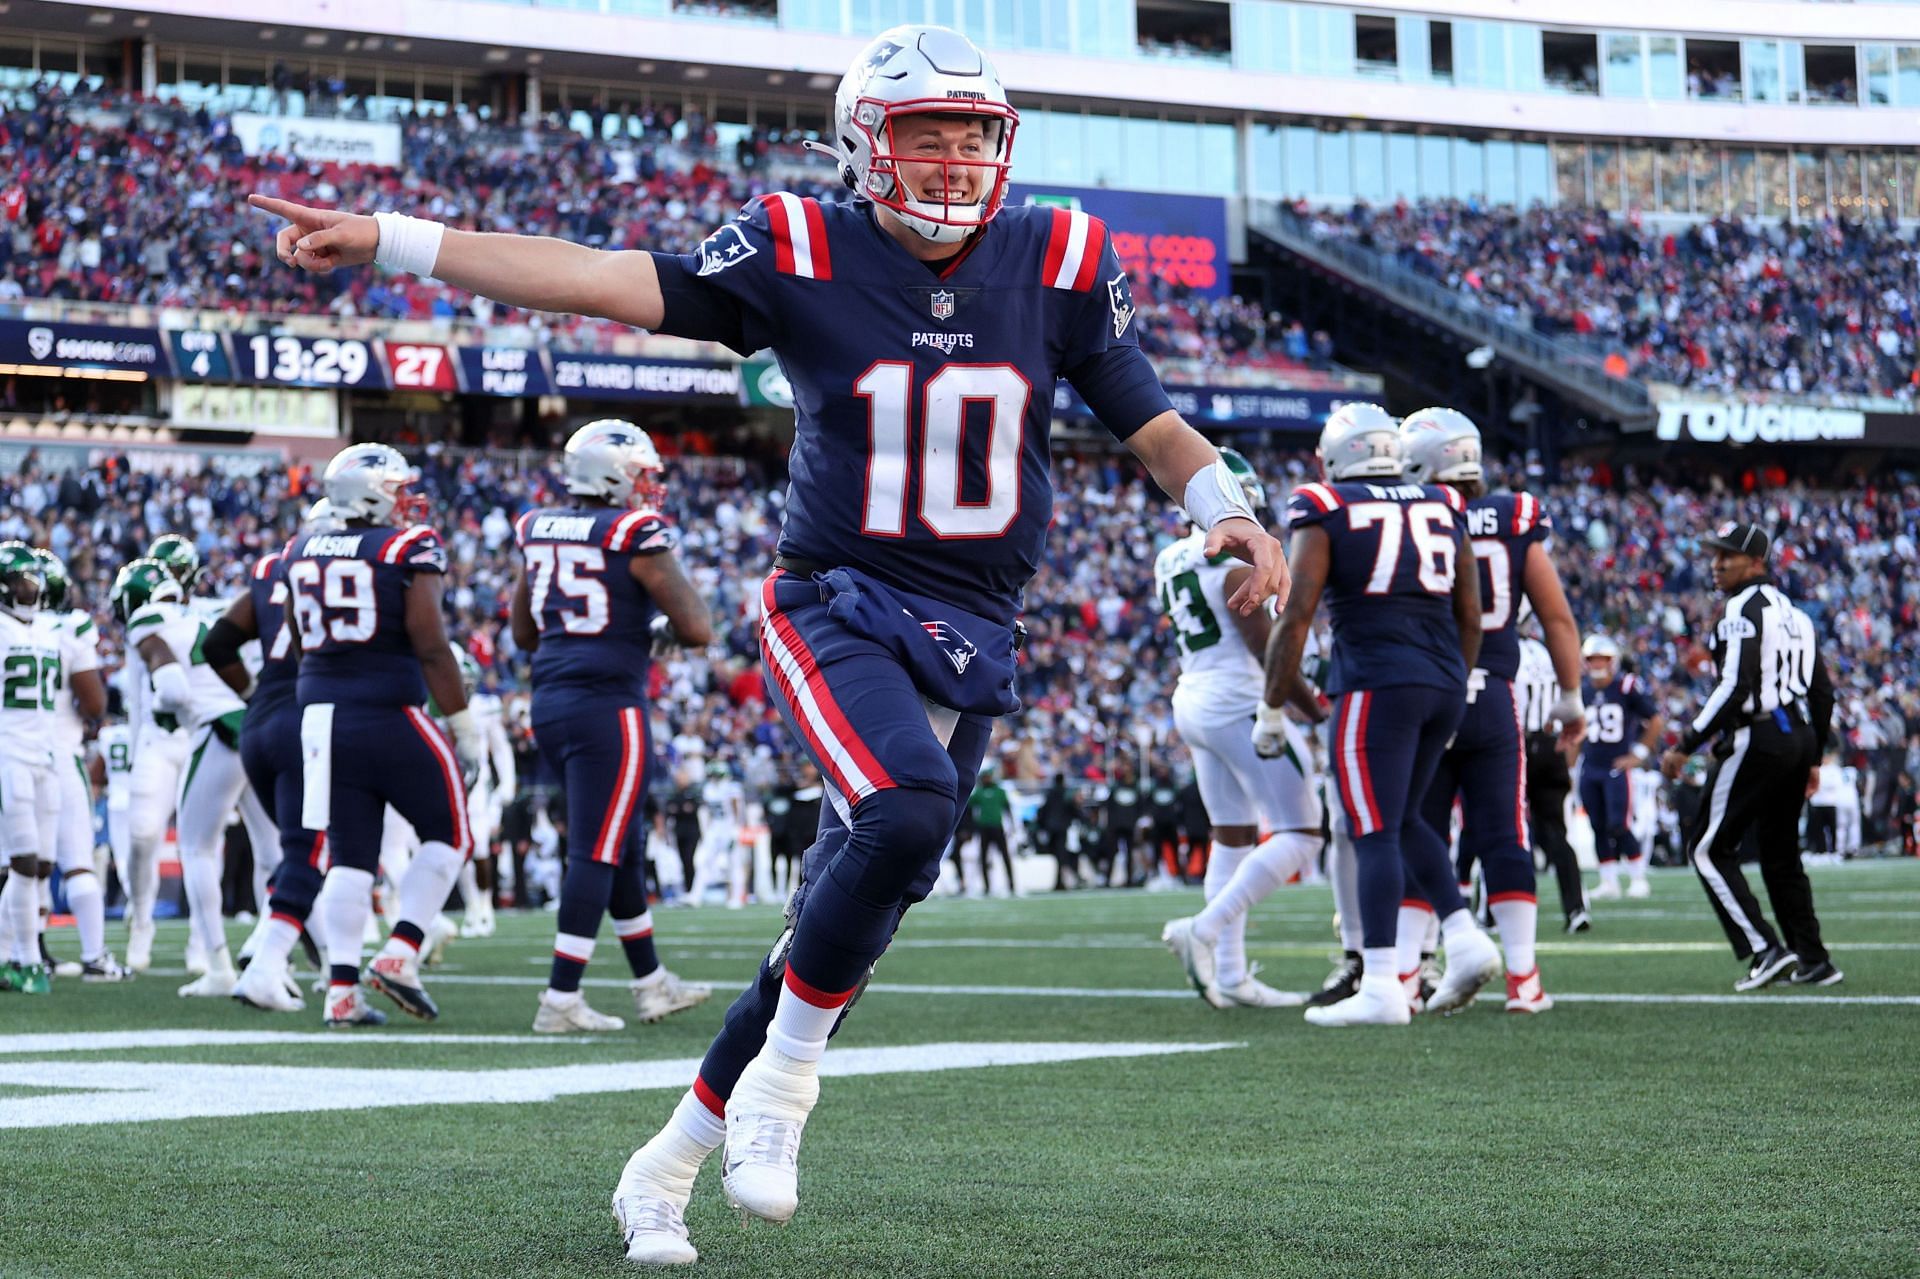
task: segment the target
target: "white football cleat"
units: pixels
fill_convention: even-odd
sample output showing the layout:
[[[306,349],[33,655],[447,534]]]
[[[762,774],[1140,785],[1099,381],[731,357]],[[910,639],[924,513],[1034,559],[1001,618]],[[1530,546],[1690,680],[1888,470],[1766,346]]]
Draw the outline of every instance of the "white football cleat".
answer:
[[[815,1063],[800,1063],[770,1047],[763,1049],[742,1073],[727,1104],[723,1186],[729,1203],[744,1214],[784,1226],[797,1210],[797,1153],[804,1125],[820,1094]]]
[[[669,970],[662,968],[652,978],[633,981],[631,985],[638,1020],[644,1024],[656,1022],[674,1013],[695,1007],[707,1001],[713,992],[710,984],[685,981]]]
[[[143,972],[151,967],[152,949],[156,930],[152,920],[144,922],[136,921],[130,924],[127,954],[127,967],[134,972]]]
[[[1602,881],[1588,894],[1589,900],[1619,900],[1622,896],[1622,892],[1617,882]]]
[[[1305,996],[1297,993],[1280,991],[1265,984],[1257,979],[1258,966],[1254,966],[1240,983],[1231,987],[1211,986],[1208,1001],[1221,1008],[1240,1007],[1270,1008],[1302,1006],[1305,1002]]]
[[[625,1021],[618,1017],[600,1013],[589,1006],[579,992],[556,999],[554,991],[545,991],[541,996],[532,1026],[533,1032],[543,1034],[561,1034],[577,1032],[611,1032],[625,1029]]]
[[[464,910],[459,934],[463,938],[482,938],[494,936],[495,928],[495,916],[491,902],[481,898]]]
[[[1194,935],[1194,918],[1188,917],[1170,921],[1164,926],[1161,939],[1181,962],[1191,983],[1204,997],[1209,989],[1217,986],[1217,966],[1214,943],[1203,941]]]
[[[670,1130],[661,1133],[631,1156],[624,1168],[612,1202],[613,1214],[622,1231],[628,1261],[645,1265],[678,1265],[696,1262],[699,1255],[690,1241],[683,1214],[706,1152],[674,1138]]]
[[[1409,1025],[1411,1018],[1401,983],[1397,977],[1370,978],[1363,976],[1357,993],[1351,997],[1329,1005],[1307,1008],[1304,1015],[1308,1022],[1317,1026],[1338,1027],[1361,1025]]]
[[[1445,974],[1426,1002],[1426,1011],[1432,1013],[1450,1013],[1469,1005],[1482,987],[1502,973],[1504,966],[1499,949],[1485,934],[1475,930],[1461,939],[1459,944],[1449,943]]]
[[[1626,897],[1632,899],[1645,899],[1651,896],[1650,882],[1644,878],[1636,878],[1631,880],[1626,891]]]
[[[1532,972],[1523,976],[1517,976],[1509,972],[1507,976],[1507,994],[1505,1008],[1509,1013],[1535,1014],[1550,1010],[1554,1005],[1552,998],[1544,990],[1537,964]]]
[[[296,1012],[305,1010],[305,1001],[300,997],[297,985],[290,987],[289,976],[284,966],[257,959],[237,979],[230,992],[235,1000],[263,1011],[280,1012]]]
[[[448,944],[460,935],[460,929],[445,913],[437,914],[426,930],[421,952],[427,957],[425,961],[430,967],[443,962]]]
[[[178,994],[183,997],[226,997],[233,994],[237,980],[236,976],[230,965],[223,968],[216,965],[200,977],[178,988]]]

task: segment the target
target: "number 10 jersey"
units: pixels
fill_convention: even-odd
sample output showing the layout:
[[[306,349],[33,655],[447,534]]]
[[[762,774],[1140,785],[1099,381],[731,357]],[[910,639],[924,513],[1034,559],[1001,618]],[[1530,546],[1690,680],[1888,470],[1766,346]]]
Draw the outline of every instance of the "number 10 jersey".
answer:
[[[1081,212],[1037,206],[1007,207],[947,263],[922,263],[886,232],[866,203],[832,204],[775,193],[752,203],[689,255],[655,255],[666,310],[661,332],[724,343],[743,354],[771,347],[792,389],[796,419],[781,553],[830,567],[855,566],[890,586],[941,600],[1005,625],[1019,610],[1022,590],[1038,566],[1052,510],[1049,437],[1057,380],[1068,377],[1116,437],[1123,438],[1171,406],[1137,345],[1131,287],[1102,222]]]

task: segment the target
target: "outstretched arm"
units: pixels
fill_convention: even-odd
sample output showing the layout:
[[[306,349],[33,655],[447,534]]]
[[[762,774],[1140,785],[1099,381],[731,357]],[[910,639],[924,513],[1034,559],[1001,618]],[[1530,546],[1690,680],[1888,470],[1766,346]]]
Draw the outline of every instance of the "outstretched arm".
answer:
[[[1200,523],[1201,515],[1192,508],[1212,477],[1207,474],[1220,464],[1219,451],[1176,413],[1170,409],[1143,425],[1124,441],[1147,468],[1158,485]],[[1225,551],[1253,566],[1252,570],[1229,601],[1229,607],[1241,615],[1251,614],[1270,598],[1286,599],[1289,583],[1287,563],[1280,544],[1255,519],[1235,514],[1211,524],[1203,552],[1209,556]]]
[[[549,237],[462,231],[444,227],[431,262],[414,262],[420,273],[505,304],[534,310],[595,316],[646,329],[656,328],[664,319],[664,304],[654,260],[646,251],[600,251]],[[251,206],[289,221],[276,235],[276,254],[288,266],[323,274],[340,267],[404,262],[403,247],[393,241],[405,227],[382,243],[382,224],[372,216],[325,209],[260,195],[251,195]],[[419,223],[419,219],[398,219],[399,224]]]

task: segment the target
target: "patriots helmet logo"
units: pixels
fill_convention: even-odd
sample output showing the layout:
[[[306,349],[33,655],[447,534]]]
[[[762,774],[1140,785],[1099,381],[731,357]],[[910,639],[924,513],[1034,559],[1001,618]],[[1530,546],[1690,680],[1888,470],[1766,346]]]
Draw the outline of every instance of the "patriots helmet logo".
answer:
[[[754,255],[758,251],[737,224],[729,223],[716,230],[697,247],[701,261],[696,275],[704,277],[716,274]]]
[[[1122,337],[1136,312],[1128,277],[1124,270],[1107,283],[1114,337],[1117,341]]]
[[[947,290],[936,290],[930,293],[930,310],[933,318],[942,320],[950,318],[954,315],[956,307],[955,293]]]
[[[959,676],[963,676],[977,652],[977,646],[945,621],[921,621],[922,628],[941,648]]]

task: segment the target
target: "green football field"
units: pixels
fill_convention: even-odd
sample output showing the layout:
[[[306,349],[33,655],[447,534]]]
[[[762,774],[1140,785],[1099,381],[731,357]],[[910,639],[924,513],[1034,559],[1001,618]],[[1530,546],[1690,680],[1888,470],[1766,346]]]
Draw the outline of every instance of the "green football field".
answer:
[[[1296,1010],[1215,1012],[1190,995],[1157,938],[1161,922],[1196,906],[1198,894],[1097,893],[999,901],[938,900],[917,909],[834,1049],[802,1153],[801,1211],[789,1228],[744,1228],[722,1202],[717,1158],[703,1174],[688,1220],[709,1276],[913,1276],[1913,1276],[1920,1273],[1920,862],[1816,869],[1815,890],[1845,985],[1734,996],[1735,966],[1690,875],[1657,873],[1652,900],[1605,903],[1593,934],[1544,942],[1541,967],[1561,1006],[1538,1019],[1507,1016],[1495,1002],[1404,1029],[1316,1030]],[[736,987],[777,930],[773,909],[657,911],[662,952],[683,975],[719,982],[723,993],[702,1009],[603,1039],[535,1039],[528,1032],[550,945],[552,916],[505,916],[495,939],[456,943],[429,983],[444,1011],[439,1023],[327,1034],[316,1010],[282,1017],[173,995],[182,977],[157,971],[120,988],[59,982],[51,998],[0,997],[0,1276],[611,1276],[627,1270],[608,1200],[625,1157],[669,1112]],[[1255,915],[1249,948],[1275,986],[1317,987],[1333,950],[1325,888],[1284,890]],[[593,1003],[616,1013],[627,1003],[617,944],[606,934],[589,981]],[[184,925],[163,925],[157,962],[178,964]]]

